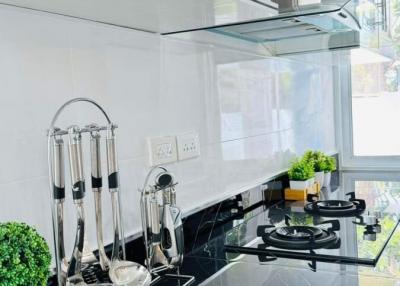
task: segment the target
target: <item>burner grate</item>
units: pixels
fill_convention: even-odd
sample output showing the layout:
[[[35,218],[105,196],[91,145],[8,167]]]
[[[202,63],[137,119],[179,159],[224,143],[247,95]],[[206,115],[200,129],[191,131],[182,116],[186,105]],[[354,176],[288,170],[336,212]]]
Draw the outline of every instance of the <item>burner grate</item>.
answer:
[[[340,241],[335,232],[335,230],[341,229],[338,220],[326,221],[321,224],[331,224],[331,227],[327,229],[313,226],[291,226],[289,223],[290,217],[285,215],[286,226],[282,227],[277,227],[270,225],[258,226],[257,231],[257,236],[262,237],[265,244],[271,246],[282,249],[301,250],[308,250],[332,247],[333,244],[340,244]]]
[[[318,196],[314,195],[309,195],[307,199],[309,202],[304,206],[304,210],[308,213],[319,215],[327,217],[344,217],[357,216],[364,212],[366,208],[365,200],[357,199],[355,197],[355,193],[353,192],[346,195],[350,195],[350,199],[348,201],[342,200],[328,200],[318,201]]]

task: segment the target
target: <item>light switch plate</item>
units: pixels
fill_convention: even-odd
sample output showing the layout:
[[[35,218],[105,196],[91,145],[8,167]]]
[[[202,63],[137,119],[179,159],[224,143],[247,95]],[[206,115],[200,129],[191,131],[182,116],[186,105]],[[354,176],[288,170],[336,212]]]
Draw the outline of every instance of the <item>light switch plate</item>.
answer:
[[[194,133],[189,133],[176,136],[177,142],[178,158],[179,160],[183,160],[198,157],[200,156],[200,149],[199,136],[197,133],[193,132]]]
[[[171,163],[177,161],[177,151],[176,140],[175,136],[166,136],[162,137],[157,137],[147,138],[147,142],[149,154],[149,162],[150,166],[154,166],[162,164]]]

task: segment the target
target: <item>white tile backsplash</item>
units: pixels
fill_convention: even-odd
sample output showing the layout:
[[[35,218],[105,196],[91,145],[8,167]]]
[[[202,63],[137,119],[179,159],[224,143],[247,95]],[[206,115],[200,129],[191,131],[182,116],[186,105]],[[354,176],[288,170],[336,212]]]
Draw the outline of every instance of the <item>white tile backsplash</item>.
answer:
[[[0,126],[2,133],[0,153],[3,164],[0,174],[0,192],[1,196],[0,221],[19,220],[35,225],[48,241],[52,243],[48,179],[46,130],[57,108],[66,101],[75,97],[89,97],[101,103],[119,126],[118,141],[125,227],[127,234],[131,235],[140,231],[139,189],[148,170],[145,143],[147,137],[179,134],[194,131],[200,135],[201,157],[169,165],[178,180],[178,204],[188,213],[257,185],[286,169],[293,156],[309,148],[319,149],[330,152],[335,150],[333,115],[333,83],[331,67],[318,64],[316,60],[305,63],[295,58],[286,59],[266,58],[251,53],[227,48],[225,42],[221,45],[192,42],[77,20],[64,17],[0,6]],[[58,122],[62,128],[71,123],[84,124],[104,120],[87,103],[68,109]],[[66,219],[67,246],[71,248],[75,222],[75,217],[70,194],[67,188]],[[88,241],[95,247],[93,202],[92,193],[88,189],[86,215],[89,222]],[[105,240],[111,242],[111,222],[108,191],[103,192]],[[87,151],[85,174],[90,172]]]

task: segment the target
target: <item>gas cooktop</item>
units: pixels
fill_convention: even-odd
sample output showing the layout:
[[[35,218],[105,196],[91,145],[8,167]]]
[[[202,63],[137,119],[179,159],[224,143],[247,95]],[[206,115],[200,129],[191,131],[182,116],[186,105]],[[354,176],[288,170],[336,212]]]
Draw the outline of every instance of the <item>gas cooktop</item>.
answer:
[[[322,284],[331,285],[397,285],[400,280],[400,258],[398,254],[400,250],[400,230],[398,226],[400,215],[400,179],[398,173],[376,172],[344,172],[340,174],[340,186],[332,189],[323,189],[319,197],[310,196],[307,201],[283,202],[270,206],[256,204],[249,208],[247,203],[245,211],[236,209],[238,205],[222,203],[213,207],[213,211],[207,210],[196,216],[198,228],[188,229],[193,233],[190,249],[186,256],[182,271],[196,275],[196,280],[204,285],[216,286],[237,285],[288,285],[305,286]]]
[[[332,192],[327,190],[318,197],[308,197],[309,202],[282,202],[253,217],[246,220],[225,235],[224,251],[228,253],[247,254],[258,256],[259,262],[273,261],[282,258],[300,259],[310,261],[309,266],[314,270],[317,261],[333,263],[375,266],[388,242],[393,234],[399,222],[399,217],[395,214],[383,212],[373,204],[369,205],[361,198],[356,198],[355,193],[345,194],[341,192]]]

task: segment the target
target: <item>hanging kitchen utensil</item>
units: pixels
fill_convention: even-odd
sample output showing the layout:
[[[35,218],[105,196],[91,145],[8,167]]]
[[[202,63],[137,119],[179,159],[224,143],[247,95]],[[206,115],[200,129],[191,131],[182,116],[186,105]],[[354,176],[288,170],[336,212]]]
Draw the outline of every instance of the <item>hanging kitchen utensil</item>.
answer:
[[[55,239],[56,255],[61,264],[57,264],[58,272],[62,273],[62,277],[59,277],[60,280],[57,282],[61,285],[65,284],[67,263],[66,262],[65,255],[64,238],[63,227],[64,223],[63,206],[65,198],[65,181],[64,142],[62,138],[55,138],[53,144],[53,161],[52,167],[53,175],[52,173],[53,197],[54,201],[56,210],[56,235]]]
[[[141,265],[137,263],[120,259],[121,239],[122,241],[122,250],[124,253],[124,246],[123,235],[121,235],[122,226],[120,210],[119,183],[119,178],[116,147],[115,131],[113,126],[109,125],[107,132],[106,146],[107,154],[108,180],[109,191],[111,195],[114,236],[114,238],[111,263],[109,273],[110,278],[114,284],[118,285],[139,286],[143,285],[144,286],[150,285],[151,281],[151,276],[147,269]]]
[[[101,199],[102,185],[101,158],[100,142],[101,136],[98,131],[93,131],[95,132],[91,132],[91,170],[91,175],[92,189],[94,196],[95,209],[96,229],[96,234],[98,246],[99,256],[99,262],[102,270],[109,270],[110,262],[106,254],[104,247],[103,237],[102,214],[102,203]],[[97,128],[98,126],[94,124],[91,127]]]
[[[152,242],[151,249],[151,254],[150,264],[152,269],[155,268],[164,266],[168,265],[168,261],[161,248],[161,239],[160,210],[159,205],[157,200],[154,195],[150,202],[150,207],[151,227],[151,238]]]
[[[183,259],[183,231],[181,213],[180,209],[176,205],[176,195],[174,187],[174,180],[172,175],[165,171],[158,174],[155,181],[156,187],[162,191],[163,204],[162,207],[161,232],[161,244],[163,252],[167,260],[169,265],[180,266]],[[172,205],[172,199],[174,202]]]
[[[163,202],[162,227],[162,248],[164,253],[168,260],[168,263],[175,266],[180,266],[183,260],[184,246],[183,228],[181,210],[176,206],[175,193],[174,187],[170,187],[163,190]]]
[[[84,241],[85,227],[85,220],[83,199],[85,195],[85,181],[83,171],[83,162],[82,153],[81,134],[78,126],[73,126],[68,128],[69,138],[69,155],[70,171],[72,182],[72,188],[73,200],[76,207],[77,219],[77,225],[75,242],[72,255],[67,272],[67,285],[85,285],[81,271],[81,264]]]

